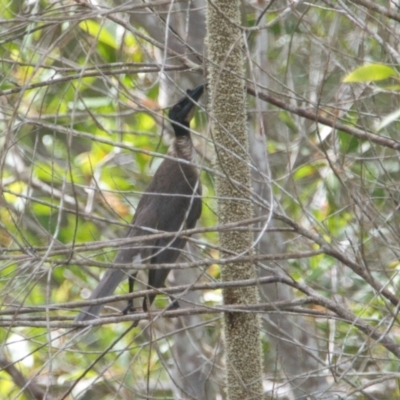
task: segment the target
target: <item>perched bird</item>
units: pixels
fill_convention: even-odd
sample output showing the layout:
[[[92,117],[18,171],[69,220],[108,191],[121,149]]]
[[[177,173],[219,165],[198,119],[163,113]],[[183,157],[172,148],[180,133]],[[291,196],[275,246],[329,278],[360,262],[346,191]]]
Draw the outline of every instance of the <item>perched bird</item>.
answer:
[[[194,165],[178,161],[182,159],[190,162],[194,162],[194,150],[189,129],[189,125],[195,110],[195,104],[203,94],[204,84],[192,90],[187,90],[186,96],[179,100],[169,111],[169,118],[173,128],[175,136],[168,153],[173,159],[164,159],[157,170],[152,181],[141,198],[132,221],[132,227],[128,230],[127,237],[149,236],[155,229],[158,233],[167,232],[180,232],[181,230],[193,228],[201,214],[201,185],[197,169]],[[112,295],[121,281],[125,278],[129,277],[129,289],[133,292],[133,283],[137,272],[129,268],[130,264],[144,263],[152,265],[170,263],[174,263],[180,254],[187,241],[186,237],[173,236],[155,239],[150,238],[120,249],[115,259],[115,264],[126,264],[120,269],[108,269],[89,299],[98,299]],[[150,269],[148,275],[148,288],[163,288],[169,269]],[[91,305],[83,308],[74,321],[84,321],[96,318],[104,305]],[[156,295],[151,295],[143,299],[143,308],[146,312],[148,306],[147,301],[151,305]],[[133,310],[131,300],[123,313]]]

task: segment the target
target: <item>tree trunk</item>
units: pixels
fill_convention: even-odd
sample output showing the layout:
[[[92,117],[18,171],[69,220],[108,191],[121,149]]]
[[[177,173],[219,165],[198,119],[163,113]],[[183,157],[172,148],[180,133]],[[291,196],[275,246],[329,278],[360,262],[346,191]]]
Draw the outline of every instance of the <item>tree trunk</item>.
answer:
[[[235,24],[240,24],[239,1],[225,0],[217,0],[208,4],[207,16],[210,69],[209,87],[211,95],[211,129],[215,143],[217,158],[217,169],[221,173],[216,180],[216,187],[218,199],[218,216],[220,224],[248,219],[253,216],[253,207],[248,194],[250,190],[250,176],[248,142],[246,123],[246,108],[244,84],[244,75],[241,32]],[[229,400],[259,398],[262,394],[262,372],[260,332],[260,319],[255,313],[226,313],[224,317],[225,339],[227,363],[227,392]],[[219,237],[222,257],[231,256],[233,254],[251,254],[252,234],[250,229],[246,231],[229,231],[221,232]],[[224,290],[224,304],[254,304],[258,302],[257,287]],[[256,271],[253,265],[249,262],[241,264],[224,266],[222,270],[222,281],[229,281],[256,278]]]

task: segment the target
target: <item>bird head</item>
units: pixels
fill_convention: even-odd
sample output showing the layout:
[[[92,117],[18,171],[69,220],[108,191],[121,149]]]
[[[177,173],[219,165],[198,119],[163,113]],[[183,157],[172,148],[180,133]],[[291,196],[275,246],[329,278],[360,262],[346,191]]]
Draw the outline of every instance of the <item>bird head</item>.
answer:
[[[187,90],[186,95],[177,102],[169,111],[169,118],[177,136],[185,134],[188,134],[188,130],[183,127],[188,128],[195,111],[196,102],[199,100],[204,90],[204,85],[201,85],[192,90]],[[174,124],[175,121],[178,124]]]

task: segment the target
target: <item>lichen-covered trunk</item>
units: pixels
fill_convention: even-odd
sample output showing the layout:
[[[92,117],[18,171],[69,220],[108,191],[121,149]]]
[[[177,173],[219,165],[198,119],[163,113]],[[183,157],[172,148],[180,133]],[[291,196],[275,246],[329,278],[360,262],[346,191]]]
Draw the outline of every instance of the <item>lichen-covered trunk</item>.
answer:
[[[244,84],[244,73],[242,47],[242,32],[238,27],[240,23],[239,1],[231,0],[216,0],[208,3],[207,13],[209,69],[210,75],[209,79],[211,128],[216,148],[218,170],[223,176],[217,176],[218,216],[220,224],[248,219],[253,216],[253,209],[250,197],[250,176],[248,142],[246,123],[246,106]],[[262,394],[262,373],[260,331],[260,321],[256,313],[225,313],[224,321],[227,363],[227,392],[229,400],[260,399]],[[251,254],[252,234],[250,230],[246,231],[224,231],[220,233],[221,256],[225,257],[234,255]],[[224,290],[224,304],[254,304],[258,302],[257,288],[253,287]],[[249,262],[224,266],[222,270],[222,280],[227,281],[256,278],[255,267]]]

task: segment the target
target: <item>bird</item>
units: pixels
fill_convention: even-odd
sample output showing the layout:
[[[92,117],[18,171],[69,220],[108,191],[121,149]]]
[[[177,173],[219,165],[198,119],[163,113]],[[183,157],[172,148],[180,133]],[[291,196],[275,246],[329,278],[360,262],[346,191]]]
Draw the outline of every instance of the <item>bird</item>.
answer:
[[[122,280],[129,277],[129,291],[132,292],[137,271],[128,268],[130,264],[142,263],[152,265],[174,263],[185,246],[188,237],[169,235],[168,237],[152,239],[149,232],[158,233],[166,232],[171,233],[194,228],[201,214],[202,206],[201,196],[202,192],[198,169],[194,166],[195,156],[195,151],[190,133],[190,122],[193,117],[197,103],[203,93],[205,84],[186,91],[186,95],[170,108],[168,116],[174,132],[174,137],[168,152],[169,157],[164,159],[155,173],[151,182],[140,199],[130,227],[127,233],[127,237],[135,237],[146,236],[146,240],[136,242],[120,249],[114,260],[115,265],[126,265],[126,267],[108,269],[90,296],[90,300],[103,298],[112,295]],[[148,288],[162,288],[170,270],[166,269],[149,269],[148,276]],[[101,303],[84,307],[75,319],[76,322],[87,321],[97,318],[103,306]],[[152,294],[143,299],[143,310],[147,311],[149,306],[153,303],[156,295]],[[133,311],[133,300],[129,300],[123,314]],[[170,307],[177,307],[177,303],[173,302]]]

